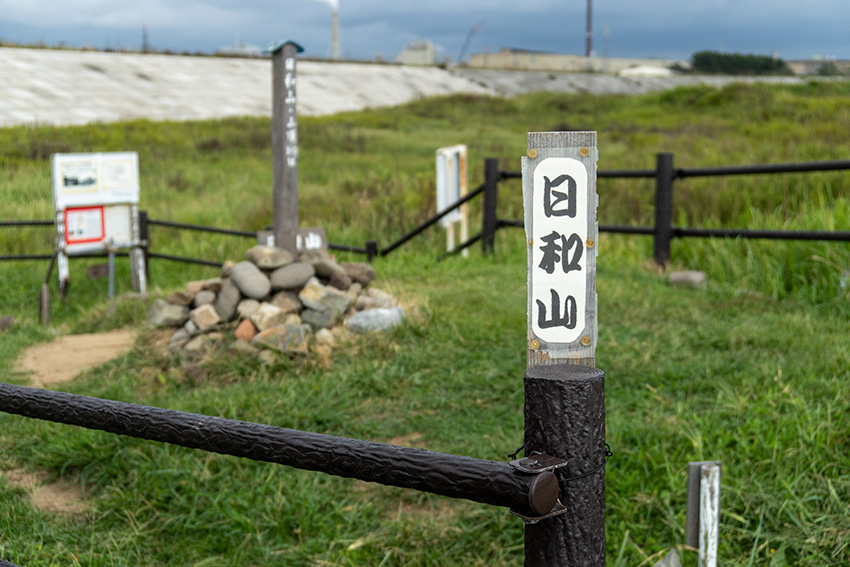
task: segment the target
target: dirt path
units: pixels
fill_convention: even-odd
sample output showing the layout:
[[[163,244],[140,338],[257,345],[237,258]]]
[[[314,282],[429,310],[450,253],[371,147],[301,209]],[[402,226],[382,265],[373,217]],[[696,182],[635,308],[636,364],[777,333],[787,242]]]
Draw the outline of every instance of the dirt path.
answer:
[[[105,333],[87,334],[61,337],[50,342],[28,348],[17,362],[18,369],[31,372],[32,386],[41,387],[70,380],[83,371],[129,352],[135,339],[135,331],[124,329]],[[29,494],[32,504],[38,508],[52,513],[78,515],[86,512],[87,508],[81,486],[63,481],[48,482],[48,474],[43,472],[28,472],[14,468],[1,473],[8,483],[24,490]]]
[[[26,350],[17,363],[19,369],[31,373],[32,386],[39,387],[69,381],[81,372],[91,367],[99,365],[111,359],[122,355],[129,351],[135,338],[135,330],[122,329],[104,333],[75,335],[58,338],[50,342],[34,346]]]

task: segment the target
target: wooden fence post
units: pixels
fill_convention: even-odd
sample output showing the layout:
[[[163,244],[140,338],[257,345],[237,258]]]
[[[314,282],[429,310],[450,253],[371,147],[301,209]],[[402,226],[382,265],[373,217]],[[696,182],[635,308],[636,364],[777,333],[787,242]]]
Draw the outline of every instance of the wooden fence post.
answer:
[[[141,243],[143,247],[142,251],[144,259],[146,281],[150,284],[150,241],[148,223],[148,214],[146,210],[141,210],[139,213],[139,230]]]
[[[522,159],[525,223],[528,246],[528,369],[525,376],[525,457],[540,453],[567,460],[565,467],[558,469],[561,509],[558,514],[525,527],[525,566],[530,567],[605,567],[604,509],[605,505],[605,465],[609,455],[605,441],[604,374],[595,365],[596,319],[595,267],[598,244],[596,178],[596,132],[529,133],[527,157]]]
[[[365,246],[367,253],[367,262],[370,263],[376,258],[378,257],[379,253],[378,245],[376,240],[367,240]]]
[[[496,158],[487,158],[485,161],[485,174],[483,198],[482,211],[483,218],[482,225],[482,252],[486,253],[494,251],[494,242],[495,234],[498,228],[497,210],[498,194],[499,170],[499,160]]]
[[[661,268],[666,267],[670,259],[670,243],[672,236],[672,211],[674,171],[672,153],[658,153],[656,157],[656,181],[654,242],[653,251],[655,261]]]
[[[273,198],[273,232],[276,246],[287,250],[295,256],[298,254],[296,237],[299,225],[298,212],[297,167],[298,146],[297,139],[296,80],[296,67],[297,53],[304,50],[296,43],[289,41],[279,43],[271,48],[273,84],[272,105]]]

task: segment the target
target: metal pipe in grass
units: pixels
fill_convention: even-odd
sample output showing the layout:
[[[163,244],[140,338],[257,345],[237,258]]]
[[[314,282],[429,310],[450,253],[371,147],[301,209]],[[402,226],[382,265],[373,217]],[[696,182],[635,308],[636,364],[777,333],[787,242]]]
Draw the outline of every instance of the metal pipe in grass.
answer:
[[[559,495],[558,483],[552,473],[526,474],[506,463],[313,433],[266,425],[20,386],[0,384],[0,411],[40,419],[235,456],[416,490],[498,506],[539,516],[551,512]]]

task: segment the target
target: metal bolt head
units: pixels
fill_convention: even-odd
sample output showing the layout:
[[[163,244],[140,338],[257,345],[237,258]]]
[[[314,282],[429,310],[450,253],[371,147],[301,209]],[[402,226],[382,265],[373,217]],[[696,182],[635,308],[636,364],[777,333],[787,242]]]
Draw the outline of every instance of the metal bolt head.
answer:
[[[528,149],[527,154],[528,158],[534,159],[538,157],[538,151],[535,149]]]
[[[591,344],[592,340],[590,336],[583,336],[581,339],[581,344],[584,346],[588,346]]]
[[[592,238],[588,238],[585,243],[587,248],[593,248],[595,244],[595,240]]]
[[[529,348],[532,350],[537,350],[540,348],[541,344],[539,340],[537,339],[532,339],[529,343]]]
[[[581,147],[579,151],[580,156],[585,157],[589,156],[590,155],[590,151],[589,148],[585,147]]]

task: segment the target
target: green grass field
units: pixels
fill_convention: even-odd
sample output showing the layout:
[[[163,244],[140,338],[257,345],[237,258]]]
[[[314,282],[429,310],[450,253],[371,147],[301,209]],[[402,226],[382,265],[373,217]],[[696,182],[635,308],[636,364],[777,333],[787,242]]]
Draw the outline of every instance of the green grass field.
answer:
[[[599,328],[597,366],[606,372],[607,437],[614,453],[607,469],[607,564],[616,567],[648,565],[676,545],[687,566],[696,566],[696,553],[683,548],[687,461],[723,461],[721,566],[840,566],[850,564],[850,306],[844,270],[850,267],[850,247],[826,243],[690,240],[673,243],[673,265],[707,271],[711,283],[703,290],[671,288],[648,262],[652,243],[644,237],[601,235],[598,264]],[[41,471],[84,487],[88,512],[67,517],[35,509],[25,492],[0,479],[0,558],[28,567],[76,565],[389,565],[522,565],[522,523],[507,510],[0,414],[0,469]],[[375,264],[381,286],[400,296],[413,314],[404,326],[385,336],[366,337],[337,348],[328,366],[314,356],[282,360],[270,366],[222,353],[203,363],[200,377],[157,348],[157,333],[144,333],[128,355],[87,372],[60,388],[71,392],[376,441],[401,441],[435,450],[501,461],[521,443],[526,306],[525,244],[521,230],[499,232],[494,256],[435,260],[445,245],[438,229]],[[678,167],[841,159],[850,157],[850,83],[815,83],[801,87],[732,86],[719,90],[694,87],[636,98],[545,94],[499,99],[461,96],[360,113],[300,121],[300,197],[302,225],[324,225],[332,242],[359,245],[375,237],[383,246],[434,212],[433,153],[437,147],[465,142],[470,148],[470,186],[481,183],[484,157],[499,157],[503,168],[518,170],[527,131],[598,130],[601,169],[650,169],[657,151],[674,151]],[[49,155],[58,151],[139,151],[143,206],[155,218],[252,230],[271,224],[270,122],[248,118],[183,124],[136,122],[80,127],[0,128],[0,179],[4,219],[47,219],[51,214]],[[676,185],[675,218],[678,225],[850,230],[847,172],[680,181]],[[125,299],[107,303],[105,281],[86,278],[87,260],[72,260],[72,288],[67,301],[54,297],[50,329],[37,324],[37,294],[47,263],[0,263],[0,315],[15,315],[20,324],[0,335],[0,362],[6,382],[26,384],[29,378],[12,367],[24,347],[64,334],[143,324],[146,303]],[[648,224],[652,214],[652,186],[642,181],[601,180],[599,221],[604,224]],[[249,242],[231,237],[208,237],[154,227],[151,246],[161,253],[239,259]],[[0,254],[41,253],[52,249],[51,229],[0,229]],[[215,274],[212,269],[158,261],[151,266],[154,295]],[[515,180],[500,186],[500,218],[522,218],[521,189]],[[126,269],[119,261],[118,293],[129,291]]]

